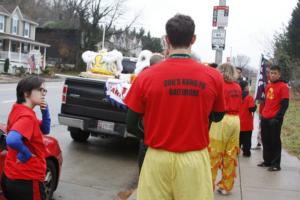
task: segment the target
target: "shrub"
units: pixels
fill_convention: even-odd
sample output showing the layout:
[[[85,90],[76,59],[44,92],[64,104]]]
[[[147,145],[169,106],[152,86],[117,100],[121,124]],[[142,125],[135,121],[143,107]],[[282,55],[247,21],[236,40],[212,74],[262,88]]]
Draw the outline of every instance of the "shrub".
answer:
[[[5,59],[4,68],[4,72],[7,73],[8,73],[9,67],[9,59],[7,59],[9,58]]]

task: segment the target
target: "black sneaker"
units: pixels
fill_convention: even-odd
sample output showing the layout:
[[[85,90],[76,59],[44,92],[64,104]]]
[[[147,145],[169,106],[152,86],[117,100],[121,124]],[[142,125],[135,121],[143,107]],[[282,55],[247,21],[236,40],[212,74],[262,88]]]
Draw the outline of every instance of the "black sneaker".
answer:
[[[243,153],[243,156],[246,157],[251,157],[251,153]]]
[[[259,142],[257,145],[257,147],[261,147],[262,146]]]
[[[260,167],[270,167],[271,165],[264,162],[259,163],[257,166]]]

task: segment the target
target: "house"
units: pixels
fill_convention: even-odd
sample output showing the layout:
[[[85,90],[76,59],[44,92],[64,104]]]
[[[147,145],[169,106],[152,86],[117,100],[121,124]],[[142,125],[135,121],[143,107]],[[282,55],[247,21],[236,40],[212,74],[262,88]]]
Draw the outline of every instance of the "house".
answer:
[[[133,57],[137,57],[142,50],[142,40],[138,38],[134,35],[127,32],[125,32],[121,34],[112,35],[105,44],[105,48],[106,48],[109,50],[117,49],[123,53],[123,55]],[[102,46],[100,41],[100,43],[97,44],[98,50]]]
[[[15,6],[3,4],[4,5],[0,5],[0,72],[4,72],[4,64],[6,59],[9,59],[9,64],[10,64],[8,73],[15,73],[17,69],[22,67],[28,72],[40,73],[40,68],[45,68],[46,64],[46,48],[51,46],[45,43],[37,42],[35,39],[37,23],[24,14],[18,6]]]
[[[62,65],[69,66],[74,66],[79,64],[81,59],[81,45],[80,47],[81,35],[78,29],[62,29],[52,28],[38,27],[36,30],[36,39],[41,42],[46,43],[51,45],[51,47],[47,48],[47,57],[46,61],[48,66]]]

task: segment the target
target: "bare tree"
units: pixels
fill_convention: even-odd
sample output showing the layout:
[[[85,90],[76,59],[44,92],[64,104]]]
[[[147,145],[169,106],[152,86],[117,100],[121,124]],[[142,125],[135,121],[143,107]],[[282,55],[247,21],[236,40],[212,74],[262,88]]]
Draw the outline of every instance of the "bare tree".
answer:
[[[117,22],[125,15],[126,11],[125,6],[127,0],[116,0],[112,1],[106,0],[62,0],[63,4],[66,10],[66,15],[65,19],[68,20],[73,19],[72,23],[74,26],[78,26],[79,31],[82,33],[83,39],[83,48],[93,48],[93,46],[101,40],[103,31],[101,25],[105,25],[106,35],[108,38],[112,35],[121,33],[119,28],[117,32],[114,27]],[[128,30],[137,20],[138,16],[135,16],[134,19],[130,20],[124,28],[123,31]]]
[[[82,39],[80,43],[78,48],[81,49],[78,53],[78,58],[80,58],[79,54],[86,49],[91,50],[96,50],[96,44],[100,42],[102,38],[103,34],[103,27],[105,27],[105,38],[107,42],[112,35],[118,34],[129,29],[133,25],[137,19],[136,17],[128,22],[122,30],[114,28],[124,17],[126,13],[125,5],[127,0],[66,0],[62,0],[62,6],[64,9],[64,17],[65,24],[69,24],[74,28],[78,29]]]
[[[250,58],[247,56],[242,54],[238,54],[238,55],[233,57],[232,61],[234,65],[234,66],[239,67],[243,69],[245,68],[249,68]]]

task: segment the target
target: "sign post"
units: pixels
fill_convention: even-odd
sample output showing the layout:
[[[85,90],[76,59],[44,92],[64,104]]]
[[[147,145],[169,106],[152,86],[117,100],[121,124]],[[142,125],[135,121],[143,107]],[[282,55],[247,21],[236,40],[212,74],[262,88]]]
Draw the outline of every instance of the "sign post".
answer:
[[[218,27],[212,31],[212,49],[217,51],[216,52],[215,59],[215,63],[220,64],[222,63],[223,51],[225,49],[226,33],[225,27],[229,26],[228,25],[229,8],[226,4],[226,0],[219,0],[219,6],[214,6],[213,15],[213,27]]]

